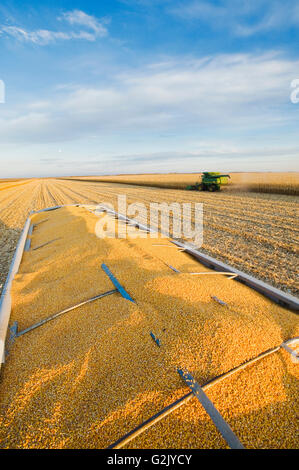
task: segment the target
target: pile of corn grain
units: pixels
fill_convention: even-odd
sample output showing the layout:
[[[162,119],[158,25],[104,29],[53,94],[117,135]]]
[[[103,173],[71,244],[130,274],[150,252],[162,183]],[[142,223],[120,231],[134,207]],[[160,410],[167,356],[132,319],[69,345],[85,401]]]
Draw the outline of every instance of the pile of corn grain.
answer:
[[[12,289],[13,306],[9,325],[17,320],[20,331],[65,308],[115,288],[101,266],[104,262],[135,301],[130,302],[117,293],[78,308],[16,339],[10,347],[10,353],[1,371],[0,392],[0,444],[2,448],[104,448],[178,398],[188,392],[176,369],[186,367],[200,384],[299,334],[298,322],[295,314],[277,305],[251,289],[220,274],[192,276],[191,272],[212,272],[176,248],[164,237],[153,238],[144,233],[141,239],[131,227],[127,238],[96,238],[95,231],[99,218],[81,207],[68,207],[32,216],[34,227],[30,251],[25,253]],[[280,350],[274,354],[224,380],[206,392],[246,448],[295,448],[296,379],[298,366],[286,351]],[[197,400],[193,399],[129,443],[127,448],[224,448],[226,443]],[[161,340],[160,348],[151,337],[151,331]],[[222,305],[214,300],[214,295],[228,305]],[[182,273],[176,273],[170,266],[174,267]]]

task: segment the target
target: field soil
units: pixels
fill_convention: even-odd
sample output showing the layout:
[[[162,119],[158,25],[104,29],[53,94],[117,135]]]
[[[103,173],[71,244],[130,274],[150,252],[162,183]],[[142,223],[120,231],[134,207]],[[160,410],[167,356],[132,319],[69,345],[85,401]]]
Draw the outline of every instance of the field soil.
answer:
[[[285,291],[298,296],[299,290],[297,279],[299,225],[298,220],[298,197],[289,195],[258,193],[246,191],[223,191],[215,193],[180,191],[182,190],[149,187],[116,183],[53,179],[34,179],[0,191],[0,292],[3,287],[18,238],[29,211],[60,204],[85,203],[89,204],[112,203],[117,211],[117,195],[126,195],[128,204],[135,202],[144,203],[148,209],[150,202],[165,203],[203,202],[204,206],[204,242],[202,251]]]

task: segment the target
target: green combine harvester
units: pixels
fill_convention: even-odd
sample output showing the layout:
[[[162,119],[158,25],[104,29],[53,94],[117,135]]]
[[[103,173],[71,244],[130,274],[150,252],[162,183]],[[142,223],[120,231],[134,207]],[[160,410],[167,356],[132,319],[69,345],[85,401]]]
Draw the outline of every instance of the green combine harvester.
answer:
[[[201,182],[194,183],[196,184],[194,185],[189,185],[185,188],[188,190],[209,191],[213,192],[214,191],[219,191],[222,185],[224,185],[228,184],[228,180],[231,176],[227,174],[221,174],[217,172],[204,172],[201,176]]]

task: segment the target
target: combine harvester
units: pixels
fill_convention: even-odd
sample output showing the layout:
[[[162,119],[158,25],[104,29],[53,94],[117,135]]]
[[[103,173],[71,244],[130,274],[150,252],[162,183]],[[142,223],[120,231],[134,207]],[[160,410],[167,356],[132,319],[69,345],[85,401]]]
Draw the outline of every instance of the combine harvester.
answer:
[[[103,207],[77,205],[50,208],[30,214],[22,233],[1,299],[0,310],[0,342],[3,359],[0,384],[0,448],[281,448],[296,448],[295,400],[297,391],[298,356],[295,350],[299,329],[297,312],[299,304],[297,299],[226,265],[180,242],[167,238],[134,221]],[[98,238],[95,234],[96,227],[103,217],[115,222],[117,230],[128,233],[126,238]]]
[[[231,176],[227,174],[221,174],[217,172],[204,172],[201,176],[201,182],[194,183],[196,184],[194,185],[189,185],[185,188],[188,190],[207,191],[208,191],[212,192],[220,190],[221,186],[226,185],[228,184],[228,180]]]

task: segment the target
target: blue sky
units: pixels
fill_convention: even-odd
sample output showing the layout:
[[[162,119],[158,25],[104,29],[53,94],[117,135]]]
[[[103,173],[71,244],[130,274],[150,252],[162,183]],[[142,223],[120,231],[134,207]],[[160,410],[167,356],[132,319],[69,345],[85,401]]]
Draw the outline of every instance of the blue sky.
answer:
[[[0,102],[1,84],[5,84],[5,102],[0,103],[0,177],[70,175],[212,170],[235,171],[269,170],[286,171],[298,170],[299,150],[299,93],[299,1],[295,0],[183,0],[124,0],[33,2],[35,1],[3,1],[0,6]]]

